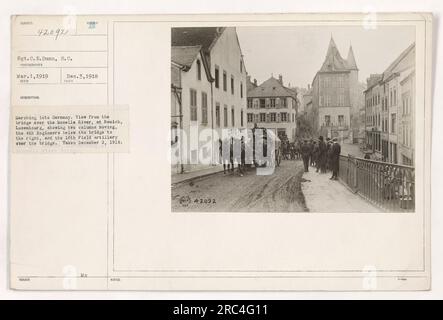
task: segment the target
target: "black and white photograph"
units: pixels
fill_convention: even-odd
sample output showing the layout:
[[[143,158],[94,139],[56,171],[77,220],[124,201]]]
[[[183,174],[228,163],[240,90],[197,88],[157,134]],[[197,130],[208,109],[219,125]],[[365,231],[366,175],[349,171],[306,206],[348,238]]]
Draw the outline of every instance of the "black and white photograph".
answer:
[[[173,212],[307,212],[316,213],[339,212],[396,212],[409,213],[415,211],[415,63],[415,28],[408,26],[380,26],[376,28],[369,22],[358,26],[313,26],[179,27],[171,29],[171,202]]]

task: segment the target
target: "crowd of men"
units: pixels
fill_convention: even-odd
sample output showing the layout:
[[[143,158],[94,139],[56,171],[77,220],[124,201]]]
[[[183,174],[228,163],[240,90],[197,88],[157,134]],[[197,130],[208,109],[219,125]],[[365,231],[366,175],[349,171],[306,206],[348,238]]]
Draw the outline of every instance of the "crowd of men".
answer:
[[[339,158],[341,151],[341,147],[336,137],[332,139],[328,138],[324,139],[321,135],[317,140],[311,139],[310,140],[306,139],[301,142],[300,151],[302,158],[305,172],[309,172],[309,166],[316,168],[316,172],[323,174],[328,172],[330,170],[332,173],[331,180],[338,180],[339,164]]]
[[[317,139],[306,139],[296,142],[298,152],[302,158],[305,172],[309,172],[309,168],[310,166],[315,168],[317,173],[324,174],[332,170],[331,180],[338,180],[339,164],[339,159],[341,151],[341,147],[336,137],[332,139],[328,138],[324,139],[322,135]],[[244,175],[246,168],[246,147],[251,147],[251,143],[247,143],[242,135],[240,139],[232,137],[223,141],[219,139],[219,151],[220,163],[223,164],[223,170],[225,174],[228,172],[234,172],[234,164],[238,163],[238,171],[240,176]]]

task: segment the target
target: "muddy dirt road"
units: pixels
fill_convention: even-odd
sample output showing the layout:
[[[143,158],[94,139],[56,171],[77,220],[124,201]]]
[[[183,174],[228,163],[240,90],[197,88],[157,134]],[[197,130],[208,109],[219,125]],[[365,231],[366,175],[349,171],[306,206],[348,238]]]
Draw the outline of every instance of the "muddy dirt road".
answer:
[[[272,175],[257,176],[255,169],[251,169],[242,177],[238,174],[237,167],[234,173],[225,174],[220,173],[172,187],[172,211],[177,212],[289,212],[302,212],[307,210],[301,188],[301,180],[303,172],[302,161],[282,161],[281,166],[276,168]]]

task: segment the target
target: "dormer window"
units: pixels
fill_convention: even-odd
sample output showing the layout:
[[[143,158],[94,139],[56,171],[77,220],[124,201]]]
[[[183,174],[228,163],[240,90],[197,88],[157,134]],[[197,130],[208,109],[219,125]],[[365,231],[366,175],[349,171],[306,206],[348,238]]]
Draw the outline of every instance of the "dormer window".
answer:
[[[200,80],[201,80],[201,61],[199,60],[197,60],[197,79]]]

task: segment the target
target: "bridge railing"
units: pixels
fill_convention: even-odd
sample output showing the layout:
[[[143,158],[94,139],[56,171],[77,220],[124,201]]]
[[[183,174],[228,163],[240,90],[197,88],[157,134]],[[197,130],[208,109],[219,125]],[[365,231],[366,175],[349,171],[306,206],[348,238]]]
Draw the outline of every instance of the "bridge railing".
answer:
[[[415,210],[415,171],[414,167],[399,165],[350,156],[340,156],[339,177],[342,182],[348,185],[349,188],[369,201],[387,211],[394,212],[406,212]]]

